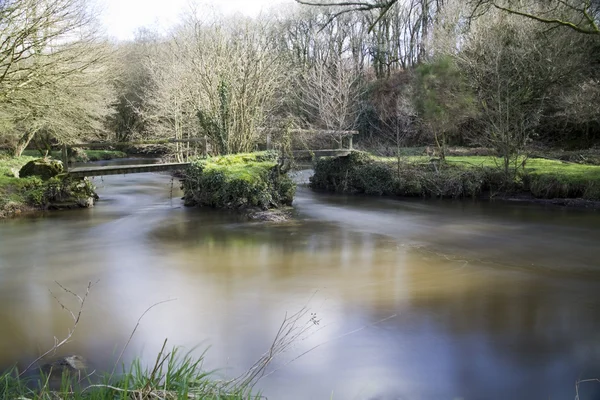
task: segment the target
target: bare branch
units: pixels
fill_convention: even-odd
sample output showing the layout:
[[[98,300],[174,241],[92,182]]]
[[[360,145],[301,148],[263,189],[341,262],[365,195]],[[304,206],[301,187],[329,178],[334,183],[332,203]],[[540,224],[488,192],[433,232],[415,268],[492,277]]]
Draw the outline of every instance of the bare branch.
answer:
[[[85,294],[81,296],[66,288],[56,281],[58,286],[66,292],[74,297],[78,300],[79,306],[77,313],[74,312],[57,299],[57,297],[53,295],[61,307],[65,310],[70,313],[74,321],[73,326],[68,331],[67,335],[62,339],[54,338],[55,343],[51,348],[30,363],[24,370],[19,373],[19,377],[26,373],[29,369],[47,356],[55,353],[58,348],[69,342],[76,330],[82,314],[85,302],[93,285],[91,281],[88,283]]]

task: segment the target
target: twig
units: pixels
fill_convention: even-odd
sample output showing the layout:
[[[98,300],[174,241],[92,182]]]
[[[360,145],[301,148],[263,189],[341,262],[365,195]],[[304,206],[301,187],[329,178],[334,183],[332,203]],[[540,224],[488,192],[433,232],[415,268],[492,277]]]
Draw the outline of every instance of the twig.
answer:
[[[57,282],[54,282],[66,292],[72,295],[78,299],[79,307],[77,314],[67,307],[51,292],[50,292],[55,299],[62,308],[70,313],[74,323],[73,327],[68,330],[68,334],[61,340],[54,336],[54,345],[47,351],[33,361],[22,371],[17,375],[20,377],[30,369],[31,367],[50,354],[55,353],[58,348],[69,342],[75,331],[80,320],[85,302],[90,292],[90,290],[93,285],[91,281],[89,281],[87,286],[85,295],[82,297],[73,292]]]
[[[266,377],[274,373],[305,355],[322,346],[333,341],[338,340],[345,337],[361,331],[370,327],[372,327],[394,318],[398,316],[398,314],[394,314],[370,324],[364,326],[345,333],[341,335],[316,345],[297,356],[286,363],[282,367],[275,369],[267,374],[263,375],[261,377]]]
[[[575,400],[580,400],[579,393],[579,386],[581,383],[585,383],[594,382],[600,383],[600,379],[594,378],[591,379],[579,380],[576,381],[575,389],[576,387],[576,395]]]
[[[264,375],[268,366],[277,355],[286,351],[292,344],[312,327],[316,324],[313,318],[302,325],[298,325],[299,320],[308,314],[308,308],[305,306],[297,312],[289,317],[287,312],[281,324],[269,349],[247,372],[229,382],[231,384],[252,388]]]

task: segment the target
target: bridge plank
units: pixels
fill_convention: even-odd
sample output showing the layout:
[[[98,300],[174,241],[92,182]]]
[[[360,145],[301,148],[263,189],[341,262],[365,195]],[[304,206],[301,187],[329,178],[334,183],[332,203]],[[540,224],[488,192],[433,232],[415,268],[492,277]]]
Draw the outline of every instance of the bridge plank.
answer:
[[[166,163],[164,164],[127,165],[117,166],[89,167],[79,167],[70,169],[68,173],[74,177],[86,177],[125,174],[134,173],[156,172],[174,170],[186,168],[190,163]]]

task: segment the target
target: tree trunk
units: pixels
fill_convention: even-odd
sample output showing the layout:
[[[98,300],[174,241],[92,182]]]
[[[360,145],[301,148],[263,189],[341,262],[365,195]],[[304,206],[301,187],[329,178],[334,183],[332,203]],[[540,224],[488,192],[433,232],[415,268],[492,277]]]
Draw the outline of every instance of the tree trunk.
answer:
[[[421,36],[419,52],[418,57],[418,63],[423,62],[427,54],[427,50],[429,34],[429,17],[430,9],[429,0],[422,0],[421,31]]]
[[[15,147],[13,154],[16,157],[20,157],[26,148],[34,137],[37,131],[33,130],[32,131],[25,133],[19,140],[16,146]]]

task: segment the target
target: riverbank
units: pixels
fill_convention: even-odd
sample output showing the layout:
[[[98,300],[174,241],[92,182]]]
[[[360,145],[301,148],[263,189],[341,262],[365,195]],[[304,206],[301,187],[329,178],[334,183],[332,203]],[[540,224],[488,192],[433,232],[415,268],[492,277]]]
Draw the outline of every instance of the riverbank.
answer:
[[[496,198],[596,208],[600,207],[600,166],[582,164],[538,158],[528,159],[524,168],[518,170],[513,179],[507,179],[502,167],[502,159],[494,156],[448,156],[445,163],[423,156],[409,156],[397,158],[375,157],[365,153],[355,152],[347,157],[319,160],[315,167],[315,174],[310,181],[310,185],[313,189],[339,193],[432,198]]]
[[[92,207],[97,197],[93,185],[89,180],[73,178],[63,174],[43,179],[39,176],[20,177],[19,172],[24,165],[37,159],[29,156],[13,157],[0,154],[0,219],[20,215],[24,213],[53,209],[84,207]]]

